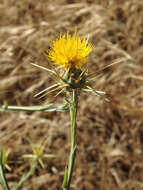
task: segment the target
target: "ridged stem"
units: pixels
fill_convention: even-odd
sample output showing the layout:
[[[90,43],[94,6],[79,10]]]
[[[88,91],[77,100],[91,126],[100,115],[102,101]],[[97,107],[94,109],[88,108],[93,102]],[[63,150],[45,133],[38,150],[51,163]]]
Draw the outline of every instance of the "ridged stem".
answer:
[[[70,187],[73,171],[76,156],[77,144],[77,126],[76,119],[77,115],[78,101],[78,95],[76,91],[74,89],[72,94],[71,92],[71,102],[70,109],[71,125],[71,145],[69,161],[68,166],[65,172],[63,187],[63,190],[69,190],[70,188]]]
[[[18,190],[20,187],[21,189],[21,187],[25,181],[26,181],[32,176],[36,169],[38,165],[38,159],[36,159],[32,165],[29,171],[21,177],[20,181],[15,185],[14,186],[12,189],[13,190]]]

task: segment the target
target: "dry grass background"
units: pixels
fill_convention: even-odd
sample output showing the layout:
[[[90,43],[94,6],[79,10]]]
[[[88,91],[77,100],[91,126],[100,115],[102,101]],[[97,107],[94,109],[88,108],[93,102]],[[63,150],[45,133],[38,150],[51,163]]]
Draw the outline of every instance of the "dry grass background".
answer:
[[[87,190],[106,190],[110,189],[123,190],[143,190],[143,184],[143,90],[143,45],[143,1],[139,0],[80,0],[25,0],[21,1],[9,0],[0,0],[0,103],[6,100],[9,105],[41,105],[51,102],[62,103],[65,96],[61,95],[55,98],[52,94],[40,100],[32,97],[38,92],[53,83],[51,76],[46,72],[32,66],[29,62],[33,62],[43,66],[48,67],[49,65],[42,52],[49,48],[49,40],[55,38],[59,33],[68,31],[73,32],[76,24],[78,28],[79,34],[83,36],[90,35],[90,41],[95,45],[95,49],[90,58],[89,70],[94,71],[113,62],[118,58],[126,59],[121,63],[104,71],[103,75],[95,81],[95,87],[99,90],[103,90],[110,94],[111,98],[110,103],[106,103],[103,99],[86,94],[82,94],[80,98],[80,107],[78,117],[78,150],[77,159],[72,182],[72,189]],[[12,171],[7,173],[7,177],[10,185],[17,181],[22,174],[28,169],[30,163],[20,157],[22,154],[30,152],[29,141],[36,142],[43,138],[47,139],[46,153],[56,154],[57,158],[45,160],[45,168],[38,168],[34,176],[24,184],[22,190],[43,190],[47,189],[52,190],[61,189],[65,165],[67,163],[70,145],[70,138],[69,129],[70,125],[68,113],[14,112],[9,111],[0,113],[0,145],[11,148],[12,152],[9,159],[15,162],[10,164]]]

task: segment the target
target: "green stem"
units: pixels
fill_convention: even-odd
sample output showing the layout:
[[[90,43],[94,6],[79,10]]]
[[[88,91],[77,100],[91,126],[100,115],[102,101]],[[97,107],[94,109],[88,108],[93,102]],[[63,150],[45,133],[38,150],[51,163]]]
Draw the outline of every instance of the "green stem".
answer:
[[[37,168],[38,164],[38,162],[37,158],[34,162],[34,163],[31,167],[29,171],[24,175],[22,176],[19,182],[15,185],[14,186],[12,189],[13,190],[18,190],[23,184],[27,179],[28,181],[28,177],[29,179],[33,174],[34,173],[36,168]]]
[[[1,149],[0,154],[0,183],[4,186],[2,187],[6,190],[10,190],[10,189],[7,182],[5,175],[5,171],[3,170],[5,170],[2,162],[3,152]]]
[[[63,187],[63,190],[69,190],[71,182],[73,170],[76,156],[77,144],[77,127],[76,120],[78,104],[78,95],[75,91],[74,89],[73,92],[71,96],[72,103],[71,104],[70,109],[71,125],[71,147],[69,161],[68,167],[65,172]]]
[[[52,107],[51,108],[52,104],[50,104],[42,106],[12,106],[4,105],[0,106],[0,111],[12,110],[13,111],[42,111],[47,112],[58,111],[62,112],[68,110],[68,103],[66,103],[64,104],[56,107]]]

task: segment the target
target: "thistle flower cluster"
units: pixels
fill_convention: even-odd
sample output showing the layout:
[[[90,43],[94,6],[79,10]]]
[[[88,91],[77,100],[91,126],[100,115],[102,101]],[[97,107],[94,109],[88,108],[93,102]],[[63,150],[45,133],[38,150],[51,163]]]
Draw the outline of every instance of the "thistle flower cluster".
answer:
[[[43,97],[52,92],[58,91],[57,92],[56,96],[63,92],[67,94],[67,93],[72,91],[73,89],[80,93],[82,91],[87,92],[91,92],[94,94],[99,96],[104,94],[104,92],[94,90],[90,85],[91,83],[95,78],[94,74],[90,75],[89,75],[87,71],[87,67],[83,68],[88,62],[88,57],[90,53],[91,53],[93,49],[93,45],[92,44],[88,42],[88,38],[85,38],[81,39],[81,37],[77,35],[77,30],[75,30],[74,34],[70,35],[68,31],[65,35],[60,34],[60,35],[56,40],[50,41],[53,43],[50,45],[50,49],[47,53],[46,56],[50,64],[54,64],[62,68],[63,68],[62,73],[61,73],[54,69],[51,70],[35,64],[34,65],[50,72],[56,76],[58,82],[55,84],[43,90],[34,96],[39,96],[39,98]],[[97,75],[100,73],[96,73]]]
[[[37,142],[36,144],[31,143],[33,144],[31,144],[32,154],[24,154],[23,157],[26,158],[32,158],[34,160],[38,160],[38,161],[42,168],[44,168],[44,164],[42,160],[44,158],[51,158],[55,157],[55,155],[49,154],[45,154],[44,152],[46,144],[46,143],[45,139],[44,141]]]
[[[83,65],[87,63],[87,57],[91,52],[93,48],[86,38],[82,39],[77,35],[77,31],[75,29],[75,32],[73,36],[71,36],[68,32],[66,35],[62,35],[54,41],[52,41],[52,45],[49,47],[51,48],[48,54],[49,59],[55,64],[68,70],[69,70],[72,68],[80,69]]]

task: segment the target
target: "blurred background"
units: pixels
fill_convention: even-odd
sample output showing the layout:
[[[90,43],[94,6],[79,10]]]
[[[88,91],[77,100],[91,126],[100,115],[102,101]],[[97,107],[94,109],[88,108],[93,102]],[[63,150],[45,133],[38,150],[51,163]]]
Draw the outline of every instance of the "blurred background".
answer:
[[[114,62],[120,58],[124,60],[115,66],[106,69],[99,78],[97,78],[93,85],[97,90],[105,91],[110,97],[110,102],[105,102],[102,98],[83,93],[80,97],[78,117],[78,145],[77,158],[72,181],[71,189],[86,190],[105,190],[109,189],[124,190],[143,190],[143,77],[143,1],[139,0],[112,0],[108,1],[102,0],[25,0],[0,0],[0,103],[2,106],[4,99],[10,105],[26,106],[37,105],[42,105],[50,103],[62,104],[64,101],[64,95],[62,94],[57,97],[51,94],[39,100],[33,96],[50,85],[54,84],[54,81],[48,72],[35,67],[30,64],[32,62],[48,68],[50,66],[43,53],[49,48],[50,40],[56,38],[61,33],[65,33],[68,31],[72,34],[77,26],[79,35],[84,37],[89,35],[89,40],[94,46],[94,50],[90,56],[89,61],[89,72],[94,72]],[[56,190],[61,189],[65,167],[68,160],[70,145],[70,122],[69,113],[52,112],[48,113],[40,112],[21,112],[8,111],[4,112],[0,112],[0,146],[12,149],[9,157],[11,170],[7,174],[7,176],[10,186],[17,182],[21,175],[28,170],[30,161],[28,160],[23,160],[22,155],[26,153],[31,153],[30,142],[37,143],[42,139],[46,139],[46,143],[45,153],[51,154],[55,154],[57,158],[52,158],[44,159],[45,168],[38,167],[33,177],[23,185],[22,190]]]

